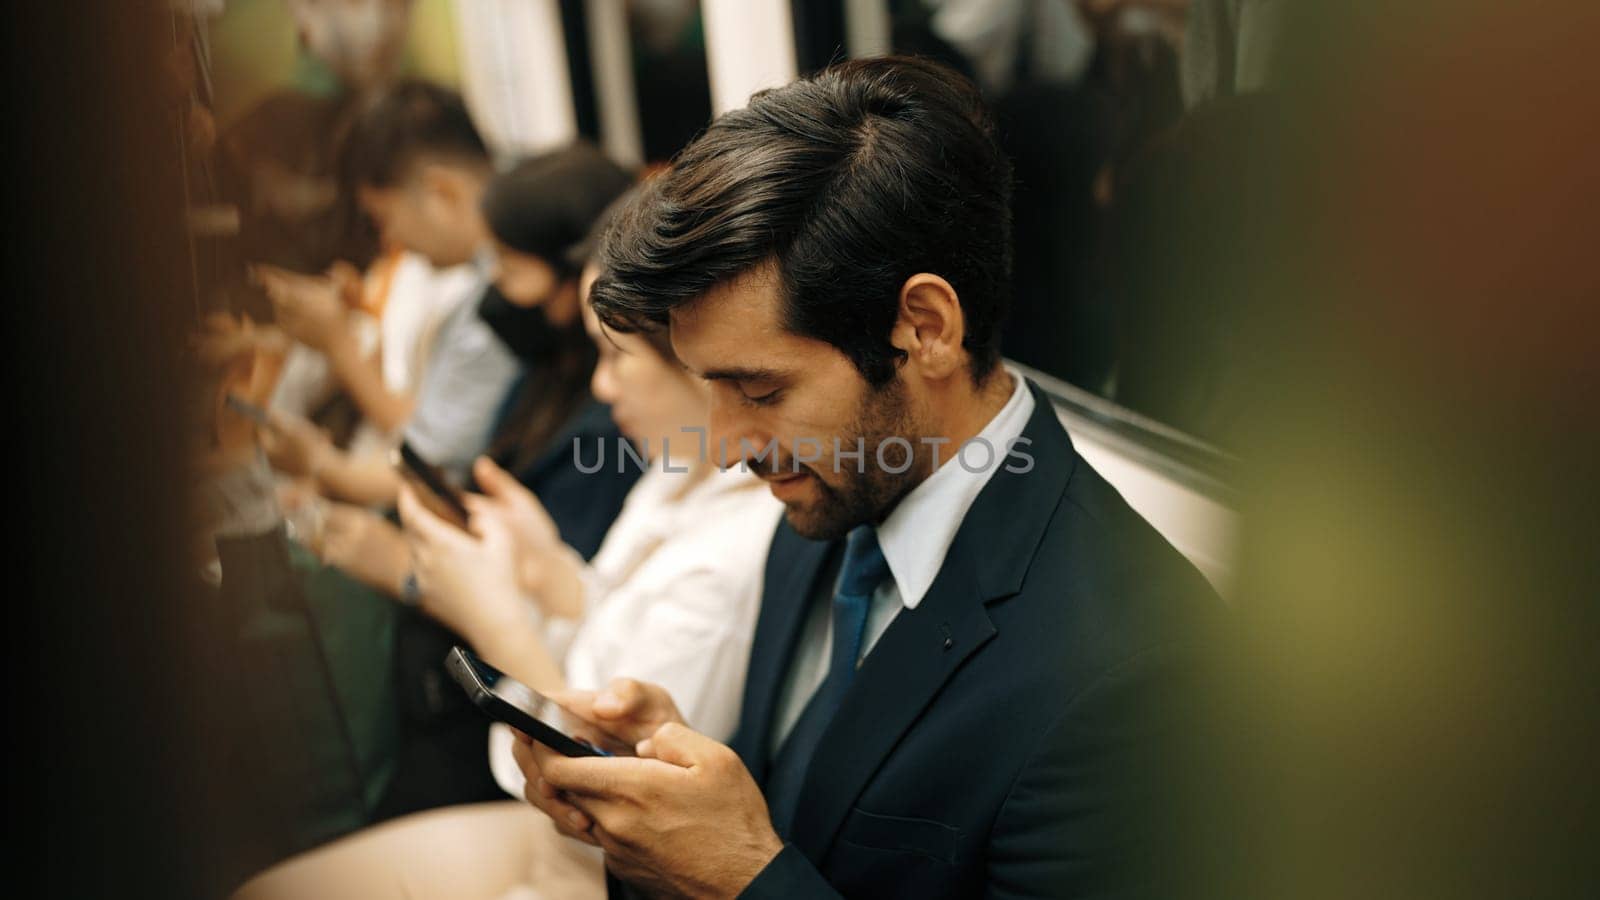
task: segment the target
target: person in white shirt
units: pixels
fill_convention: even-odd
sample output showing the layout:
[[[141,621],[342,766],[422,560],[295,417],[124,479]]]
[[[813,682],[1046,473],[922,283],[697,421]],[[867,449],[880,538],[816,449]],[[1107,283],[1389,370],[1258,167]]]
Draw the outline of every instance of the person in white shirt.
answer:
[[[563,544],[535,498],[489,460],[479,460],[474,473],[485,494],[469,496],[473,534],[460,531],[429,512],[406,490],[400,507],[413,548],[423,609],[456,630],[490,663],[541,692],[600,689],[619,677],[671,685],[686,718],[707,733],[730,737],[737,721],[768,544],[783,508],[751,472],[719,468],[714,454],[704,452],[696,432],[707,426],[709,387],[683,370],[663,335],[625,334],[603,329],[585,306],[585,322],[600,351],[592,391],[610,405],[621,431],[639,446],[649,465],[590,565]],[[523,802],[510,800],[416,814],[355,835],[271,869],[242,888],[237,898],[319,896],[580,897],[605,895],[600,854],[557,834],[545,818]],[[509,730],[491,732],[491,762],[507,793],[520,797],[525,786],[511,755]],[[634,465],[619,447],[574,447],[583,465]]]
[[[277,323],[293,340],[270,405],[275,410],[306,420],[338,390],[347,391],[363,417],[346,450],[355,459],[383,454],[398,442],[400,430],[410,415],[435,335],[444,320],[483,290],[480,276],[470,263],[437,268],[421,254],[397,248],[376,259],[362,277],[342,263],[326,276],[310,276],[262,267],[254,274],[274,302]]]

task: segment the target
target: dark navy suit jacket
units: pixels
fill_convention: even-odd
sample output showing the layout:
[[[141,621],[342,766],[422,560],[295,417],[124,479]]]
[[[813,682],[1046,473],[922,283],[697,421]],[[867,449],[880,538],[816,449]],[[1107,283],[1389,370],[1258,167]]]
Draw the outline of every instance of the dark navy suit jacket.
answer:
[[[817,750],[798,804],[789,845],[745,890],[749,897],[1121,897],[1171,892],[1187,813],[1184,797],[1202,695],[1199,661],[1221,617],[1222,605],[1204,579],[1077,454],[1045,394],[1032,386],[1037,407],[1024,432],[1035,466],[1028,472],[997,471],[970,509],[929,592],[915,610],[902,610],[867,657]],[[766,779],[773,717],[815,587],[841,545],[808,541],[781,523],[771,550],[738,733],[731,743],[759,783]]]

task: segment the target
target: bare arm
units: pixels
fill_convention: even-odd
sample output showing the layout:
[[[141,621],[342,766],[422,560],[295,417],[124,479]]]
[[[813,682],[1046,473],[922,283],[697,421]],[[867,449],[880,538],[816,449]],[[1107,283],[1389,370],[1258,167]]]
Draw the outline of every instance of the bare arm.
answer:
[[[410,417],[414,407],[414,398],[408,394],[391,391],[384,382],[377,358],[363,354],[353,335],[347,330],[341,330],[330,337],[323,349],[333,374],[349,394],[366,419],[385,432],[393,432],[400,428]]]
[[[336,450],[324,457],[311,473],[321,493],[328,497],[363,506],[392,506],[398,497],[400,478],[388,461],[380,457],[372,456],[354,457]]]

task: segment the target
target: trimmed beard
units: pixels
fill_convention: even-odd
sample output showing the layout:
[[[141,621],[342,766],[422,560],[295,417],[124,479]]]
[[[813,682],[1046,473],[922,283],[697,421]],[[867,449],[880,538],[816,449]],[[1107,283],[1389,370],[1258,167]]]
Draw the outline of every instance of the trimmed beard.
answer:
[[[903,383],[897,376],[882,388],[868,390],[847,433],[848,441],[841,435],[841,443],[853,447],[859,437],[863,442],[865,455],[860,466],[842,466],[839,471],[851,474],[841,485],[829,484],[810,465],[801,465],[800,470],[808,470],[821,495],[815,502],[800,508],[786,505],[785,516],[792,528],[802,536],[813,540],[832,541],[843,537],[859,525],[879,523],[899,501],[926,476],[925,461],[915,451],[917,444],[913,442],[912,459],[902,472],[892,472],[878,465],[878,451],[883,442],[895,436],[911,440],[913,422]],[[887,451],[889,465],[898,465],[906,461],[897,447]],[[794,471],[793,462],[781,461],[782,471]]]

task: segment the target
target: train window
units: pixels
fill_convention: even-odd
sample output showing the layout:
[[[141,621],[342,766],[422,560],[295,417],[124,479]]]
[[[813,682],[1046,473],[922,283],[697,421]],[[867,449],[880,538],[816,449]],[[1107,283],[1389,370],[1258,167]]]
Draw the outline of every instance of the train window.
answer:
[[[1217,245],[1248,217],[1249,204],[1264,190],[1266,165],[1251,137],[1271,103],[1260,96],[1228,96],[1236,85],[1217,76],[1223,58],[1260,76],[1262,54],[1220,45],[1216,18],[1220,0],[841,0],[835,3],[795,4],[796,47],[801,71],[812,71],[837,58],[893,52],[935,57],[965,73],[979,85],[994,112],[1001,140],[1014,165],[1014,294],[1002,348],[1007,357],[1049,377],[1062,395],[1166,448],[1188,444],[1200,457],[1217,456],[1239,407],[1242,375],[1234,371],[1237,303],[1228,295],[1230,267],[1249,263],[1248,247]]]
[[[711,117],[711,98],[703,21],[698,0],[653,0],[626,3],[627,32],[631,41],[634,79],[644,160],[650,163],[667,161],[707,124]]]
[[[198,187],[203,196],[216,195],[242,211],[244,221],[237,239],[216,248],[229,259],[207,263],[219,273],[209,277],[234,294],[244,261],[267,262],[304,271],[322,271],[337,260],[360,260],[371,256],[376,240],[337,189],[335,159],[339,138],[360,97],[397,76],[415,77],[459,88],[456,5],[449,0],[342,0],[336,3],[295,0],[229,0],[220,15],[207,21],[208,50],[204,59],[211,85],[218,148],[204,171],[209,184]],[[245,290],[239,303],[265,302]],[[260,318],[266,309],[246,306]]]
[[[263,100],[289,92],[322,98],[339,94],[346,85],[379,80],[395,72],[451,86],[459,87],[456,19],[453,0],[346,0],[342,3],[320,3],[298,0],[228,0],[219,16],[207,20],[212,72],[216,91],[214,111],[221,126],[232,124],[258,107]]]

